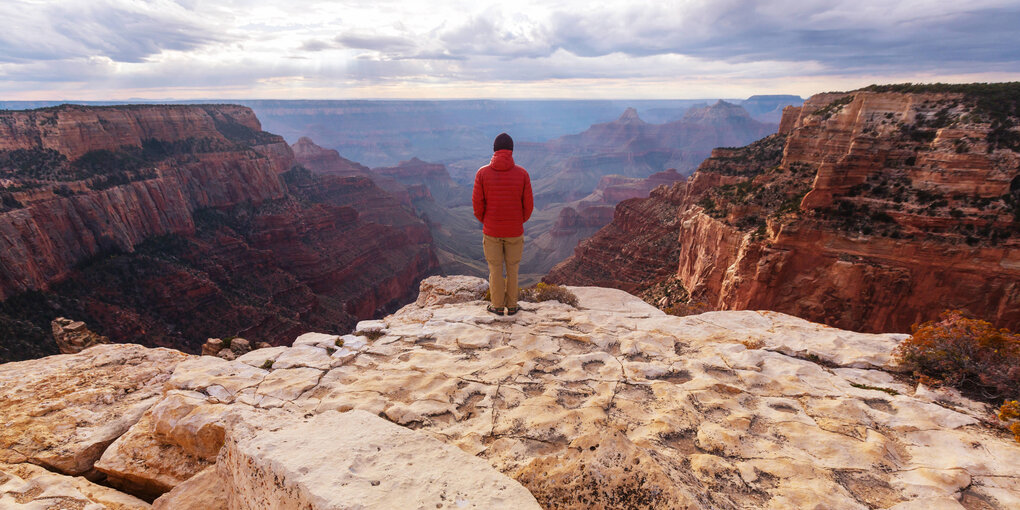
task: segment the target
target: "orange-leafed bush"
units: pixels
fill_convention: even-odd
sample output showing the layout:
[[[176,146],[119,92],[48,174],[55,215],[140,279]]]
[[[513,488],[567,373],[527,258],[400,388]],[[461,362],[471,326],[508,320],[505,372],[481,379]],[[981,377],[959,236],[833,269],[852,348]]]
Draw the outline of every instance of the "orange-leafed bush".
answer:
[[[1020,404],[1017,400],[1007,401],[999,408],[998,418],[1003,421],[1013,422],[1009,427],[1010,431],[1014,434],[1014,438],[1020,443]]]
[[[913,334],[896,348],[896,356],[905,364],[912,367],[918,375],[939,380],[943,384],[967,390],[978,390],[986,398],[1018,397],[1020,392],[1020,336],[1005,329],[998,329],[988,322],[965,317],[960,311],[946,311],[941,314],[940,320],[927,322],[913,328]]]

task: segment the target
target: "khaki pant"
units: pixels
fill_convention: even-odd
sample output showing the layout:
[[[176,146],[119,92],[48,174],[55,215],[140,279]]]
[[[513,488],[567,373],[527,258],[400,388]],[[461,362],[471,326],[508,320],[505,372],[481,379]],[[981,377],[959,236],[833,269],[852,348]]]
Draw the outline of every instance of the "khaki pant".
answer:
[[[493,237],[483,234],[483,250],[489,269],[489,279],[491,302],[494,308],[517,307],[518,291],[518,271],[522,256],[524,240],[523,236],[508,238]],[[503,276],[505,266],[506,277]]]

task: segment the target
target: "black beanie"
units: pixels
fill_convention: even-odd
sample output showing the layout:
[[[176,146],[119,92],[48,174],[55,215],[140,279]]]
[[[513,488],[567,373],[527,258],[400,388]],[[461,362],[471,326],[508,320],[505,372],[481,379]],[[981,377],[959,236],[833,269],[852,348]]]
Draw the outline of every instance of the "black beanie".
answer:
[[[493,146],[493,151],[506,150],[513,150],[513,139],[505,132],[500,134],[495,138]]]

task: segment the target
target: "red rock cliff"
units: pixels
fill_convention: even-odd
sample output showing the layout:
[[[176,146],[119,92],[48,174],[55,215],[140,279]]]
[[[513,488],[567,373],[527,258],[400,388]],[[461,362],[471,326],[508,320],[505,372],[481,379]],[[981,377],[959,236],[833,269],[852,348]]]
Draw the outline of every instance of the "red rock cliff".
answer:
[[[641,291],[661,282],[645,279],[656,267],[667,267],[691,294],[718,309],[773,309],[839,327],[868,331],[908,331],[911,324],[936,317],[943,309],[959,309],[1007,328],[1020,327],[1020,135],[1016,129],[1018,92],[1005,84],[945,90],[899,92],[893,87],[814,96],[800,109],[788,108],[782,124],[790,134],[770,137],[744,148],[714,151],[687,184],[674,186],[672,194],[684,196],[666,223],[652,225],[617,221],[577,248],[574,256],[546,276],[551,281],[584,283],[618,265],[603,282]],[[616,256],[647,240],[643,233],[657,230],[677,241],[678,252],[674,258],[664,246],[655,253],[663,262],[648,268],[646,260]],[[661,197],[647,200],[668,205]]]
[[[154,106],[89,108],[70,106],[22,112],[0,112],[0,152],[7,154],[49,154],[58,159],[49,171],[59,173],[64,167],[72,171],[58,181],[35,178],[8,166],[7,176],[14,181],[6,188],[17,190],[10,195],[23,207],[0,212],[0,299],[30,289],[45,288],[49,282],[62,279],[77,262],[109,249],[128,251],[148,237],[169,233],[186,234],[195,231],[191,213],[200,208],[230,206],[247,200],[256,203],[284,196],[285,188],[278,175],[289,168],[292,157],[283,139],[261,131],[257,120],[247,107],[227,106]],[[108,187],[108,176],[126,162],[108,154],[142,150],[143,144],[172,146],[204,144],[202,152],[190,152],[147,160],[122,172],[124,184]],[[92,156],[103,156],[85,172],[78,163]],[[234,150],[244,137],[252,138],[243,150]]]
[[[62,107],[22,112],[0,112],[0,187],[0,337],[0,359],[16,359],[50,353],[52,345],[30,345],[41,333],[32,325],[57,312],[85,320],[115,341],[132,341],[196,351],[207,336],[246,335],[279,344],[308,329],[343,331],[359,319],[370,318],[414,297],[417,282],[437,267],[427,226],[367,178],[316,175],[293,165],[294,154],[281,137],[263,132],[248,108],[227,105],[193,106]]]

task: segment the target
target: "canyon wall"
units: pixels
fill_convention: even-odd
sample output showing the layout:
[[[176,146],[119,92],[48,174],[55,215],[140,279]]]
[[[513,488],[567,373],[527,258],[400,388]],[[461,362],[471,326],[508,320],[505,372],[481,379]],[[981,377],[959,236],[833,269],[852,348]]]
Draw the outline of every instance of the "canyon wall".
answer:
[[[357,321],[384,313],[413,298],[414,284],[438,266],[427,226],[366,176],[317,175],[295,164],[293,151],[280,137],[261,131],[258,121],[248,108],[226,105],[191,106],[64,107],[20,112],[0,112],[0,129],[4,130],[0,160],[0,333],[4,340],[0,359],[20,359],[56,352],[45,323],[60,314],[87,321],[115,341],[132,341],[196,351],[207,337],[248,335],[254,340],[282,343],[310,327],[342,332]]]
[[[625,208],[674,207],[666,220],[647,225],[614,219],[614,223],[578,247],[573,258],[553,269],[546,280],[560,282],[588,282],[608,266],[619,276],[600,283],[634,291],[649,291],[671,277],[693,297],[717,309],[772,309],[839,327],[867,331],[908,331],[912,324],[934,318],[944,309],[957,309],[1004,327],[1020,327],[1020,141],[1017,131],[1017,91],[1006,88],[1004,99],[993,84],[964,90],[900,91],[883,88],[813,96],[800,108],[787,108],[780,133],[740,149],[715,150],[686,184],[675,185],[670,193],[677,205],[657,195]],[[655,251],[658,263],[619,255],[635,250],[648,250],[646,232],[659,231],[675,245],[675,256],[664,246]],[[668,267],[670,277],[646,277]],[[651,292],[645,297],[658,304],[660,297]]]

